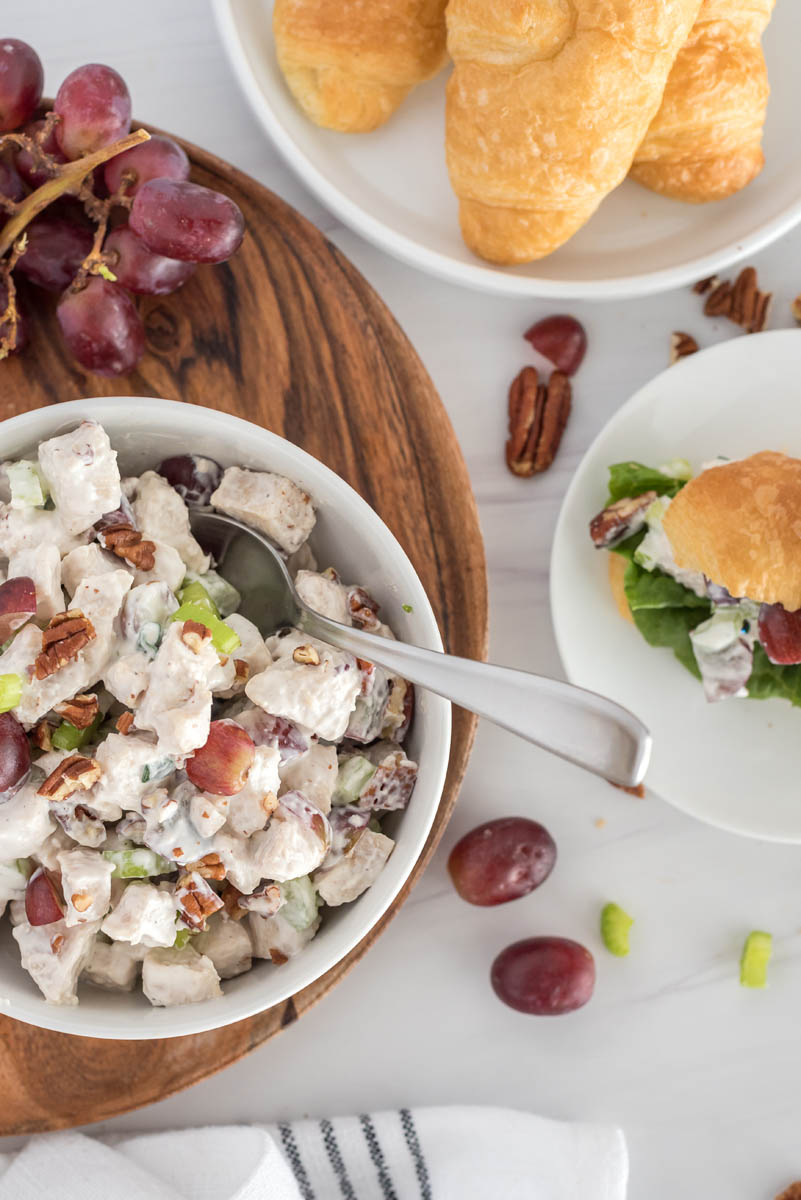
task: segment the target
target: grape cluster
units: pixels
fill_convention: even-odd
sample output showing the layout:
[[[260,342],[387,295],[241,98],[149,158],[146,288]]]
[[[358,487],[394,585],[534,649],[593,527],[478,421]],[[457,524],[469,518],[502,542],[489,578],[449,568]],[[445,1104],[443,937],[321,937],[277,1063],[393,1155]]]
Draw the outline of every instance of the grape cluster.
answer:
[[[230,198],[189,181],[190,163],[182,147],[168,137],[130,132],[131,98],[123,78],[110,67],[95,63],[76,68],[60,86],[51,111],[42,113],[43,69],[37,53],[22,40],[0,38],[0,358],[23,348],[28,337],[15,283],[21,275],[38,288],[59,295],[56,312],[62,336],[73,357],[83,368],[108,377],[128,373],[136,366],[145,349],[144,327],[132,295],[166,295],[179,289],[201,264],[225,262],[239,247],[245,230],[241,211]]]

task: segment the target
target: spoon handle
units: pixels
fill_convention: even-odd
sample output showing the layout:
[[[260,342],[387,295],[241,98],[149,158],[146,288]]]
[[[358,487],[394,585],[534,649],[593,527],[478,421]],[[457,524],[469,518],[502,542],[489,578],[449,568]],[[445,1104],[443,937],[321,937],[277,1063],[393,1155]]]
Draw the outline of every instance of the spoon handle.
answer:
[[[646,774],[652,739],[646,727],[633,714],[613,701],[575,686],[526,672],[452,656],[377,636],[341,624],[305,608],[298,623],[305,632],[368,661],[375,663],[479,715],[545,749],[612,782],[625,786],[636,786]]]

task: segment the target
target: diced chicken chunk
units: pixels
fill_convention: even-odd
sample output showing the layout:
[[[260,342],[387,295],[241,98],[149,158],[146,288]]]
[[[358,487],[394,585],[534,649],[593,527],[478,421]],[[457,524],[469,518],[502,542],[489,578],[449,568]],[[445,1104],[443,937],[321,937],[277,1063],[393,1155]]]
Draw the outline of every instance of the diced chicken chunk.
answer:
[[[11,556],[8,566],[8,578],[28,577],[34,581],[37,602],[36,619],[47,623],[56,613],[64,610],[64,599],[61,587],[61,558],[58,547],[53,544],[45,544],[35,548],[23,549]]]
[[[0,916],[4,910],[7,904],[24,898],[27,881],[27,876],[20,870],[19,863],[15,860],[7,862],[0,862]]]
[[[150,951],[144,960],[142,979],[144,993],[154,1006],[171,1006],[198,1002],[218,997],[222,994],[218,974],[211,959],[205,955],[200,954],[188,945],[182,949],[160,950]]]
[[[336,746],[316,743],[304,754],[281,764],[279,771],[284,791],[299,791],[324,814],[330,813],[332,796],[336,786],[338,771],[338,760]]]
[[[61,885],[66,906],[65,923],[67,927],[101,920],[110,908],[112,863],[98,853],[88,849],[76,849],[59,853],[58,860],[61,871]]]
[[[294,482],[282,476],[266,472],[257,472],[231,466],[225,471],[220,485],[211,497],[211,504],[218,509],[264,533],[288,554],[295,553],[306,540],[314,527],[316,518],[311,497]]]
[[[346,625],[352,625],[348,602],[348,592],[344,585],[334,576],[302,569],[297,572],[294,580],[296,589],[301,599],[311,608],[325,616]]]
[[[180,587],[186,573],[184,563],[179,554],[172,546],[154,539],[149,539],[154,542],[154,567],[148,571],[136,568],[134,572],[135,582],[138,585],[154,582],[165,582],[171,591],[176,592]]]
[[[252,963],[252,949],[250,937],[244,920],[238,921],[231,920],[224,914],[218,914],[209,920],[207,931],[199,934],[193,938],[193,946],[202,954],[207,956],[212,962],[220,978],[225,979],[232,978],[249,970]]]
[[[270,713],[299,723],[327,741],[338,741],[345,734],[349,718],[361,689],[361,678],[355,658],[297,630],[292,630],[287,635],[271,637],[267,643],[274,660],[267,669],[249,680],[245,690],[249,699]]]
[[[35,784],[27,783],[10,799],[0,804],[0,862],[26,857],[37,852],[54,828],[54,823],[50,814],[48,800],[37,793]]]
[[[228,815],[229,797],[209,796],[203,793],[199,793],[191,798],[189,814],[191,822],[201,837],[206,838],[212,838],[224,825]]]
[[[145,734],[128,734],[110,733],[99,745],[94,756],[102,771],[101,777],[85,798],[85,802],[104,820],[117,820],[123,811],[142,813],[142,799],[168,778],[170,764],[165,762],[153,739]],[[159,763],[159,771],[151,770],[155,763]]]
[[[126,943],[106,942],[96,939],[92,947],[90,956],[84,970],[83,978],[95,985],[107,990],[120,991],[132,991],[138,978],[142,953]]]
[[[322,899],[330,906],[336,906],[353,901],[375,882],[387,861],[394,847],[394,840],[381,833],[365,828],[349,851],[331,866],[317,871],[314,877],[314,882]]]
[[[113,940],[135,944],[140,943],[149,947],[168,947],[174,944],[176,933],[176,907],[174,898],[170,890],[163,890],[151,884],[134,882],[127,885],[118,904],[102,923],[102,932]]]
[[[280,785],[279,770],[280,754],[277,749],[266,746],[256,746],[254,754],[254,759],[247,776],[244,787],[230,798],[228,810],[228,825],[234,833],[248,836],[264,828],[277,804],[277,795]]]
[[[142,531],[145,537],[168,545],[176,550],[186,567],[201,574],[210,568],[210,560],[191,533],[187,507],[177,492],[164,478],[153,471],[147,471],[139,479],[136,499],[132,502],[137,528]]]
[[[331,843],[331,829],[325,816],[299,793],[288,793],[282,797],[266,831],[254,835],[251,840],[253,856],[262,878],[281,882],[309,874],[322,864]]]
[[[312,940],[320,926],[320,918],[304,929],[297,929],[286,920],[280,913],[270,917],[263,917],[257,914],[249,914],[248,921],[254,957],[271,959],[276,965],[280,965],[296,955]]]
[[[140,650],[123,655],[109,663],[103,677],[103,683],[112,696],[128,708],[135,708],[140,701],[149,683],[151,659]]]
[[[271,661],[271,656],[259,631],[253,623],[238,613],[232,613],[225,618],[225,623],[230,626],[239,637],[241,645],[233,652],[232,658],[241,659],[247,662],[252,676],[264,670]]]
[[[89,958],[99,926],[97,922],[69,928],[60,921],[48,925],[32,926],[26,922],[18,923],[13,930],[13,936],[19,945],[22,966],[31,976],[49,1003],[65,1005],[77,1005],[77,980]]]
[[[98,576],[119,570],[123,566],[120,559],[101,549],[97,542],[91,542],[85,545],[81,545],[67,553],[61,561],[61,577],[63,585],[69,595],[73,596],[82,579],[88,576]]]
[[[0,504],[0,556],[9,558],[25,549],[34,549],[45,544],[55,544],[63,555],[86,543],[89,533],[73,534],[66,527],[59,511],[32,507],[13,509],[8,505]]]
[[[252,840],[233,834],[224,828],[213,837],[213,852],[217,853],[225,868],[227,879],[244,895],[251,894],[261,881],[262,877],[261,870],[254,858]]]
[[[181,640],[185,623],[175,622],[168,627],[151,668],[149,685],[136,712],[136,727],[156,732],[161,753],[184,756],[204,745],[209,735],[212,694],[208,685],[209,675],[219,666],[218,654],[209,640],[195,649]]]
[[[104,514],[115,511],[120,506],[121,490],[117,456],[104,429],[94,421],[84,421],[73,431],[40,443],[38,456],[40,468],[48,483],[56,507],[69,531],[75,534],[88,529]]]

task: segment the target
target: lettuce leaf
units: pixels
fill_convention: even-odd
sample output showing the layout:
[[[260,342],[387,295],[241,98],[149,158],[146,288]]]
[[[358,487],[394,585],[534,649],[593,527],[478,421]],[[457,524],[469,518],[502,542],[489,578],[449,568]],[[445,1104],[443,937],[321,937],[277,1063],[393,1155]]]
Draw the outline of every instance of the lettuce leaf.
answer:
[[[754,656],[752,673],[747,684],[749,698],[762,699],[776,697],[784,699],[797,706],[801,706],[801,666],[795,665],[783,666],[771,663],[761,645],[757,643],[754,648]]]
[[[647,571],[632,560],[626,569],[624,580],[624,589],[635,624],[648,644],[670,648],[683,666],[700,680],[700,676],[689,633],[712,613],[710,600],[699,596],[659,570]]]
[[[675,496],[687,481],[665,474],[658,470],[633,461],[612,464],[609,468],[609,495],[606,506],[626,497],[635,497],[649,490],[654,490],[660,495]]]

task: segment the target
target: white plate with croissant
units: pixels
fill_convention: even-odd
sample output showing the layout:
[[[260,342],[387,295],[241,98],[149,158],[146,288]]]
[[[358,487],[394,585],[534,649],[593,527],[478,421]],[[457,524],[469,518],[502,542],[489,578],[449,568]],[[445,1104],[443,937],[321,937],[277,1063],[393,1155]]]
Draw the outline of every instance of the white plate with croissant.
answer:
[[[452,281],[504,294],[600,299],[654,293],[712,274],[775,240],[801,220],[801,142],[796,131],[801,105],[801,2],[752,0],[421,0],[213,0],[219,26],[236,73],[261,123],[306,184],[347,224],[398,258]]]

